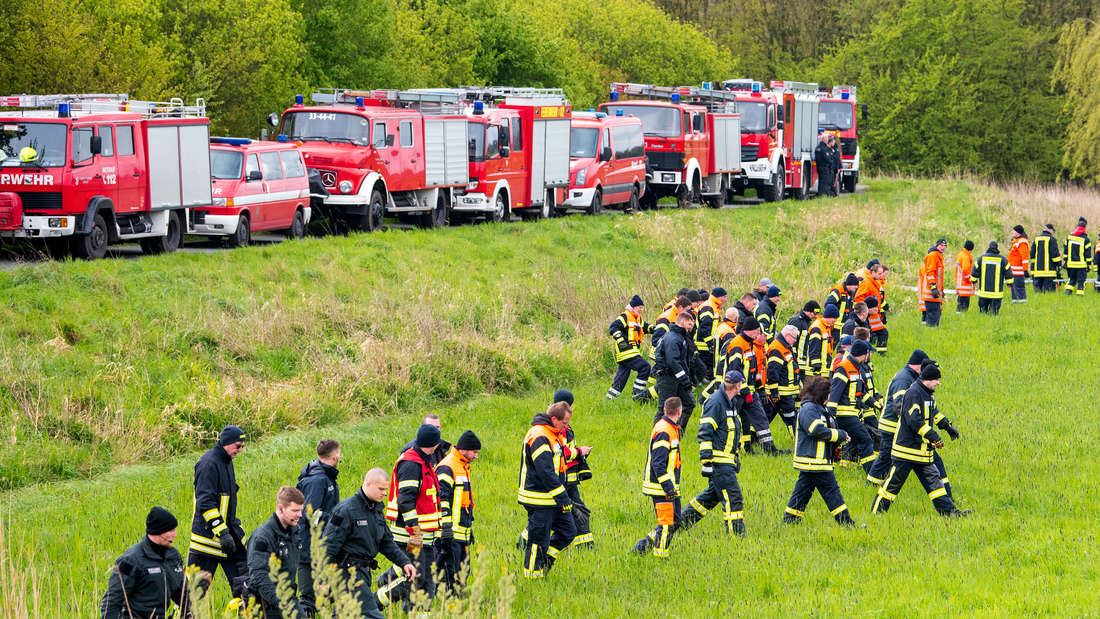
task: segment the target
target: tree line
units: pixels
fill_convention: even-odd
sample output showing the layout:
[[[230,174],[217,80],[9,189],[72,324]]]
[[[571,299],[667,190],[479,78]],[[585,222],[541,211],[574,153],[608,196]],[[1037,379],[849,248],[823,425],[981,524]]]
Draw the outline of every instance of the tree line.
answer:
[[[610,81],[632,81],[677,85],[739,77],[858,85],[860,100],[870,104],[871,116],[863,131],[863,154],[867,169],[912,174],[972,172],[995,177],[1047,181],[1068,178],[1100,183],[1100,26],[1100,9],[1090,0],[671,0],[370,0],[55,0],[47,4],[0,0],[0,41],[7,57],[0,67],[0,81],[8,92],[127,92],[134,98],[204,97],[217,134],[257,135],[267,114],[285,108],[295,94],[313,87],[402,88],[487,84],[562,87],[577,107],[584,109],[605,100]]]

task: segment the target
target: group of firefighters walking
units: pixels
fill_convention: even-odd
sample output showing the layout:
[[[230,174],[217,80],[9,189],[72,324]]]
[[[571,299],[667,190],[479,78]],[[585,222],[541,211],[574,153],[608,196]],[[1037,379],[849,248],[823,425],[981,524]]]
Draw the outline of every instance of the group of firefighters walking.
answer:
[[[1064,240],[1060,249],[1053,224],[1046,224],[1042,232],[1032,242],[1022,225],[1013,226],[1008,257],[1002,255],[997,241],[990,242],[984,254],[974,258],[974,243],[968,239],[956,256],[954,269],[957,313],[968,311],[972,297],[977,296],[979,310],[985,313],[998,314],[1007,290],[1013,303],[1027,303],[1026,279],[1031,277],[1035,293],[1056,292],[1061,270],[1065,270],[1065,294],[1084,295],[1088,271],[1094,266],[1097,270],[1096,291],[1100,293],[1100,233],[1094,248],[1086,231],[1087,220],[1080,216],[1074,229]],[[923,325],[939,326],[945,294],[945,256],[947,241],[941,238],[928,250],[920,270],[918,290]]]

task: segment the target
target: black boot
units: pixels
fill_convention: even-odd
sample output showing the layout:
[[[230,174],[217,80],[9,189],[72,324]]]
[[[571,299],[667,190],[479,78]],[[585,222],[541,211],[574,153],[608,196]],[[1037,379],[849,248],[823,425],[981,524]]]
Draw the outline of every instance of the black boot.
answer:
[[[743,520],[731,520],[729,527],[731,533],[741,537],[745,537],[745,526]]]
[[[789,454],[792,452],[789,450],[781,450],[777,449],[772,441],[767,441],[769,442],[762,443],[762,447],[765,454],[772,456],[777,456]]]
[[[803,518],[787,513],[785,513],[781,521],[785,524],[793,524],[791,525],[801,524]]]
[[[944,516],[949,517],[965,517],[971,514],[971,510],[960,510],[955,508],[950,511],[943,513]]]

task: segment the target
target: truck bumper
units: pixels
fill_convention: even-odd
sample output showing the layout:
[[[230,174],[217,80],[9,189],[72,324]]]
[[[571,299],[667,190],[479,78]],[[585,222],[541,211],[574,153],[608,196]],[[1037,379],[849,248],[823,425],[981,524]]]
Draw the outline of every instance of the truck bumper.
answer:
[[[9,238],[17,238],[38,239],[70,236],[75,233],[76,217],[72,215],[46,216],[24,215],[22,219],[22,227],[14,230],[0,230],[0,237]]]
[[[656,170],[652,172],[652,178],[648,180],[648,184],[653,185],[680,185],[683,181],[683,171],[672,171]]]
[[[490,198],[483,193],[466,193],[456,197],[452,210],[460,212],[493,212],[494,206]]]
[[[769,159],[759,159],[755,161],[743,163],[744,176],[751,180],[757,180],[770,182],[772,175],[771,165]]]
[[[562,203],[562,207],[579,208],[587,208],[591,205],[596,189],[595,187],[576,187],[568,190],[566,199]]]
[[[236,233],[239,220],[239,215],[214,215],[208,213],[204,215],[202,223],[193,223],[189,232],[190,234],[216,236],[231,235]]]

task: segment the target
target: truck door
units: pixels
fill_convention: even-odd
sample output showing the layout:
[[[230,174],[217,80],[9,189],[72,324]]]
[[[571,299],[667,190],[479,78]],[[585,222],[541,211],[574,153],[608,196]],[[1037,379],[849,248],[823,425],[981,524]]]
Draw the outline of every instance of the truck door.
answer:
[[[525,160],[525,154],[522,149],[523,145],[523,138],[519,115],[500,119],[499,124],[489,126],[492,131],[494,127],[499,133],[498,145],[501,156],[496,166],[502,179],[506,180],[510,189],[511,208],[527,208],[531,206],[531,197],[527,189],[528,184]],[[520,149],[516,150],[513,146],[518,136]],[[507,150],[507,157],[503,155]]]
[[[372,147],[376,154],[374,167],[384,178],[390,191],[401,191],[401,180],[391,173],[391,164],[396,158],[395,134],[396,126],[390,127],[385,120],[375,120],[372,124],[372,130],[371,139]]]
[[[407,118],[396,120],[395,148],[391,157],[390,166],[391,173],[400,180],[399,186],[405,189],[423,189],[425,176],[424,147],[421,123],[420,119]]]
[[[120,124],[115,126],[114,147],[118,172],[118,202],[115,207],[121,212],[131,212],[143,210],[145,206],[146,186],[147,180],[140,157],[135,148],[135,127],[131,124]]]
[[[108,158],[101,154],[97,155],[92,152],[92,140],[96,129],[92,126],[79,126],[72,129],[72,147],[71,151],[76,199],[78,207],[83,208],[96,196],[108,197],[114,205],[118,203],[117,180],[113,143],[110,144],[109,150],[111,154]],[[110,168],[113,179],[105,177],[104,167]]]
[[[264,200],[253,207],[253,228],[257,230],[267,229],[274,218],[274,211],[278,210],[278,205],[271,200],[281,193],[285,182],[281,160],[278,152],[274,151],[259,152],[260,163],[264,178],[263,182]]]

